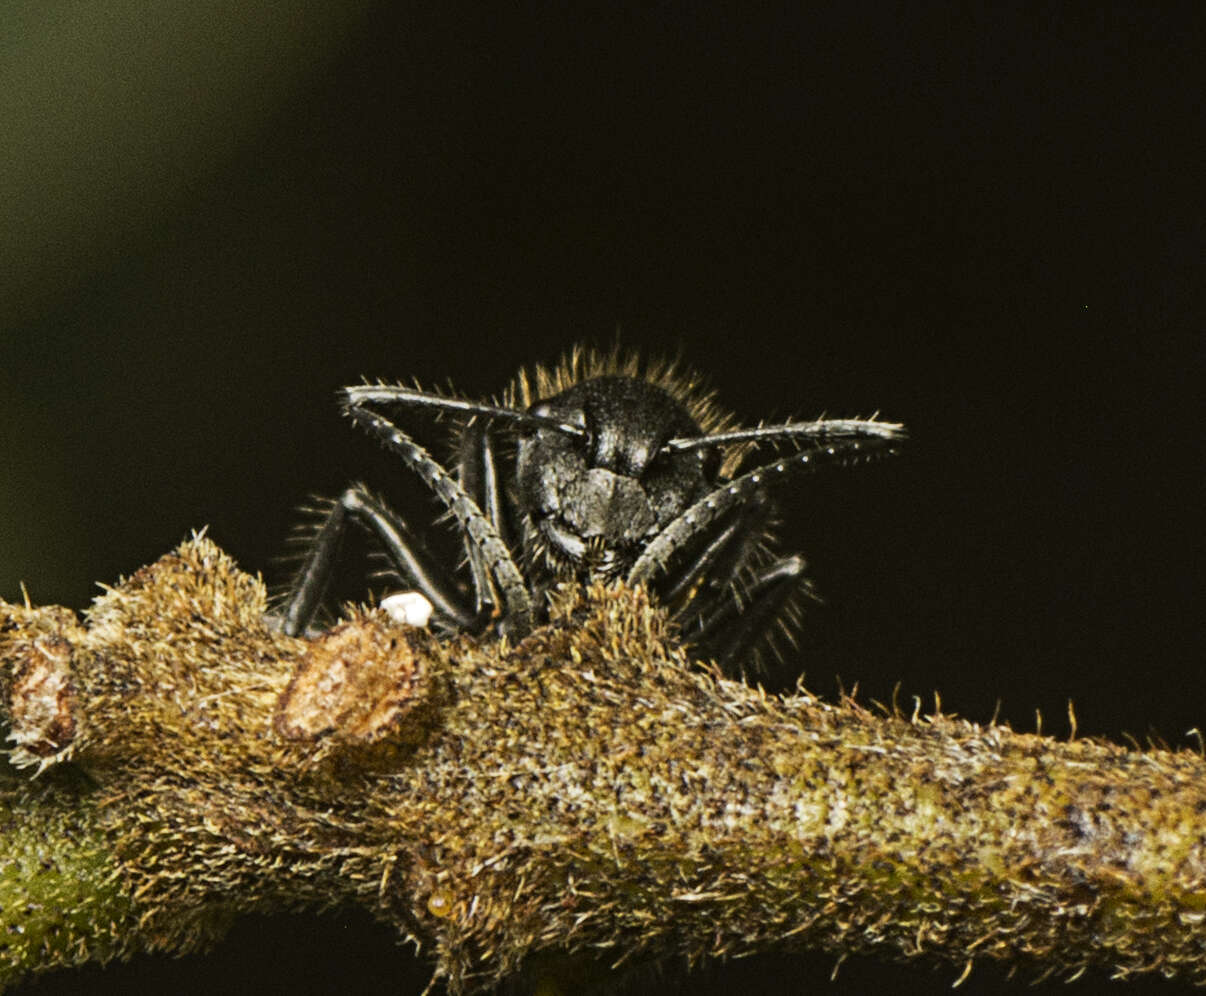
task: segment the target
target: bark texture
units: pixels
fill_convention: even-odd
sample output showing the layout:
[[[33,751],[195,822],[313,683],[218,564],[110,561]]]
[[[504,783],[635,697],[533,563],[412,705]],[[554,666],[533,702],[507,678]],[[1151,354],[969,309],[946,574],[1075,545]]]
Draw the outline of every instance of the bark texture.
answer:
[[[563,590],[547,624],[518,645],[462,638],[445,641],[367,610],[311,642],[282,636],[264,624],[264,589],[201,537],[104,593],[82,621],[63,608],[0,604],[0,711],[15,746],[0,788],[0,982],[54,966],[151,950],[188,950],[215,940],[237,913],[361,903],[432,954],[434,975],[456,993],[490,987],[535,953],[716,956],[805,948],[939,959],[960,965],[991,958],[1070,975],[1094,963],[1126,974],[1150,971],[1206,982],[1206,764],[1196,753],[1138,752],[1099,742],[1062,742],[941,716],[875,715],[851,701],[828,705],[805,693],[771,697],[689,663],[661,611],[637,588]]]

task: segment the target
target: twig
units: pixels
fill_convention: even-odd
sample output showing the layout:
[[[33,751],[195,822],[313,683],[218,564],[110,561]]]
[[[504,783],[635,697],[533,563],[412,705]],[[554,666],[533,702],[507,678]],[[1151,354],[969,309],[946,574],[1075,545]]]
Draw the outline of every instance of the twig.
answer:
[[[945,960],[960,969],[989,958],[1071,975],[1090,965],[1206,981],[1205,762],[1194,753],[1137,752],[1083,739],[1067,743],[941,716],[874,715],[850,700],[829,706],[804,693],[776,698],[691,665],[642,589],[564,590],[545,625],[516,647],[464,638],[445,642],[364,611],[311,643],[281,636],[265,625],[263,587],[200,537],[101,596],[82,624],[67,609],[0,604],[0,705],[24,770],[0,775],[0,934],[0,982],[61,965],[151,950],[187,950],[221,935],[232,913],[361,904],[433,953],[435,974],[455,993],[490,986],[535,952],[608,952],[618,961],[641,955],[725,956],[810,948]]]

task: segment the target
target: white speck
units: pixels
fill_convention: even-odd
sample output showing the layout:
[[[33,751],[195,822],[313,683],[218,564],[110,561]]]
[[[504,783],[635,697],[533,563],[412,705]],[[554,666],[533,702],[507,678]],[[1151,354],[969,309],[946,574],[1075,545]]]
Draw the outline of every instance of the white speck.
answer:
[[[433,610],[432,604],[422,593],[415,591],[405,591],[383,598],[380,605],[394,622],[417,627],[427,627]]]

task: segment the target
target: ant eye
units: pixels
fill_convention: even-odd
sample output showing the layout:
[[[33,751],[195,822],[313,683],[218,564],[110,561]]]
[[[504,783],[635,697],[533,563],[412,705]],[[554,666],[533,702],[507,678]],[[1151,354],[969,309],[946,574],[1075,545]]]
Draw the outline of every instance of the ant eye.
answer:
[[[572,434],[584,438],[589,434],[587,427],[586,414],[582,409],[562,410],[555,411],[552,405],[547,402],[542,402],[529,409],[529,413],[540,418],[555,419],[560,423],[562,428],[568,427],[577,431]]]
[[[715,481],[718,477],[723,461],[722,452],[718,447],[697,447],[693,452],[700,465],[704,479],[710,481]],[[679,455],[679,451],[668,444],[664,444],[657,451],[655,458],[651,463],[651,467],[663,465]]]
[[[589,454],[593,450],[594,442],[594,433],[592,427],[588,423],[585,411],[579,408],[564,413],[563,418],[564,423],[581,431],[576,437],[579,448],[585,453]]]

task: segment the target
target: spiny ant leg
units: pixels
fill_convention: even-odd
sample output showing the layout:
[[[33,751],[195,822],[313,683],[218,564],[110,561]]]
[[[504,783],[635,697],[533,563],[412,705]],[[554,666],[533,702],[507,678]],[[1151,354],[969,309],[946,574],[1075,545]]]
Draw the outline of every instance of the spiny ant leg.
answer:
[[[684,634],[695,646],[714,658],[723,672],[732,673],[739,655],[749,655],[763,635],[778,619],[792,593],[799,587],[806,567],[802,557],[794,555],[776,561],[759,570],[740,599],[732,591],[716,613],[706,620],[696,633]]]
[[[667,572],[664,600],[667,605],[679,605],[682,599],[690,598],[690,602],[684,605],[679,617],[686,623],[710,614],[728,592],[730,584],[748,557],[750,549],[763,534],[771,515],[770,503],[764,493],[756,492],[746,504],[739,507],[727,523],[720,520],[711,527],[715,532],[693,558],[685,558],[682,565]]]
[[[331,507],[321,526],[307,541],[307,550],[304,561],[291,582],[288,600],[284,608],[280,627],[282,632],[290,636],[304,635],[313,620],[331,578],[340,542],[346,527],[347,512],[342,503],[337,500]]]
[[[466,426],[462,434],[458,463],[458,476],[461,485],[472,500],[476,502],[506,545],[510,547],[493,440],[488,426],[483,420],[475,419]],[[496,598],[488,566],[485,562],[481,548],[467,539],[465,544],[473,581],[477,609],[480,615],[488,615],[495,604]]]
[[[443,466],[401,429],[384,417],[352,400],[354,389],[348,389],[345,411],[354,423],[374,437],[387,449],[399,455],[436,495],[456,519],[467,541],[478,550],[501,594],[504,609],[503,632],[515,637],[526,635],[530,631],[532,623],[531,599],[522,576],[503,540],[477,504]]]
[[[436,612],[462,628],[471,624],[474,618],[461,604],[446,581],[440,579],[432,566],[425,563],[407,536],[402,520],[360,485],[350,487],[336,500],[322,525],[311,541],[309,551],[293,582],[290,598],[285,608],[282,629],[287,635],[302,635],[311,623],[332,575],[340,541],[350,518],[376,537],[399,575],[423,594],[431,603]]]
[[[645,548],[626,576],[629,584],[646,583],[664,571],[676,553],[694,541],[717,521],[774,482],[816,469],[828,463],[852,463],[891,452],[892,437],[838,440],[820,447],[812,448],[760,465],[713,490],[684,511],[664,528]]]
[[[691,590],[701,584],[718,561],[733,548],[742,546],[745,537],[744,522],[740,516],[736,516],[716,533],[694,559],[687,560],[683,568],[678,571],[668,573],[667,584],[662,600],[668,605],[676,605],[683,599],[688,597],[695,599],[699,595]]]
[[[340,501],[356,521],[372,532],[381,544],[392,566],[402,579],[427,597],[436,612],[462,628],[472,624],[472,615],[464,605],[461,596],[443,572],[427,558],[408,536],[408,530],[402,518],[362,487],[358,486],[346,490]]]

